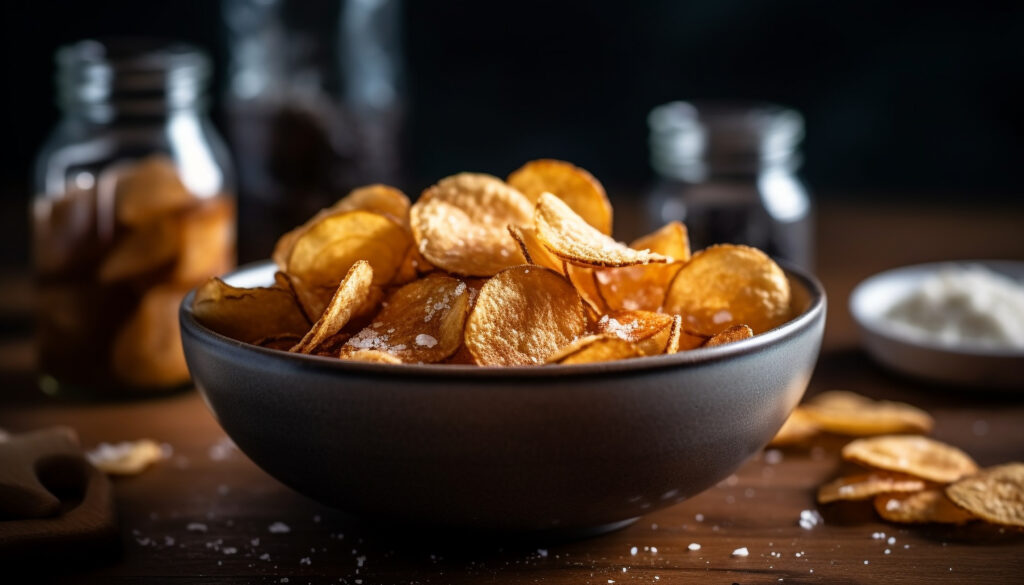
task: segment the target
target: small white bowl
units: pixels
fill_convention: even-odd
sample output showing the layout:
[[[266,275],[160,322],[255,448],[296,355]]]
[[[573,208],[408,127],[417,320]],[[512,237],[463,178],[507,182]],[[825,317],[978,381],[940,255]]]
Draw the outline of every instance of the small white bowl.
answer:
[[[917,337],[892,323],[886,316],[894,304],[913,292],[923,280],[946,268],[970,265],[980,266],[1019,280],[1024,279],[1024,261],[972,260],[915,265],[886,271],[873,276],[860,283],[850,296],[849,306],[852,316],[859,326],[863,344],[870,355],[880,363],[894,370],[919,378],[950,384],[975,386],[1006,390],[1024,390],[1024,351],[1017,349],[992,348],[973,344],[965,344],[953,346]]]

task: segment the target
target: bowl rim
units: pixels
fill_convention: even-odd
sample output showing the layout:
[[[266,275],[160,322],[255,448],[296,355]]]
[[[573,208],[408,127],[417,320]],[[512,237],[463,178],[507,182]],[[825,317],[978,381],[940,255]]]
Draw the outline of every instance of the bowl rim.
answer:
[[[907,347],[942,355],[1000,359],[1024,359],[1024,351],[1011,348],[990,347],[974,344],[953,345],[909,334],[900,327],[892,326],[885,321],[884,314],[892,305],[870,309],[865,299],[871,290],[888,282],[900,280],[915,283],[946,268],[976,265],[1005,274],[1016,271],[1024,276],[1024,262],[1004,259],[963,259],[921,263],[902,266],[878,272],[859,282],[850,293],[848,300],[849,313],[864,334],[874,336]],[[900,299],[895,298],[890,302],[894,303]]]
[[[781,340],[794,337],[814,326],[816,322],[824,317],[826,305],[826,293],[820,281],[809,272],[784,261],[776,259],[788,277],[800,283],[809,295],[809,305],[803,312],[780,326],[745,340],[709,348],[700,348],[672,354],[584,364],[557,365],[487,366],[456,364],[386,364],[343,360],[332,357],[293,353],[259,346],[239,341],[213,331],[198,322],[191,308],[196,289],[192,289],[184,298],[179,308],[181,329],[222,349],[239,349],[267,358],[284,361],[298,367],[314,367],[353,373],[387,375],[398,377],[450,377],[487,379],[520,378],[543,378],[643,371],[711,363],[762,351]],[[222,277],[227,278],[246,272],[269,269],[273,261],[265,260],[243,265]]]

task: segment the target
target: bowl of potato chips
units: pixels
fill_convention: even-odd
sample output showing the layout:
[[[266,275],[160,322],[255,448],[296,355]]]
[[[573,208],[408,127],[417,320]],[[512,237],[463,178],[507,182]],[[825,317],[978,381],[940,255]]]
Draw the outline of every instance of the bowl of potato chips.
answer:
[[[803,395],[817,357],[826,317],[822,285],[800,269],[782,267],[758,249],[722,244],[691,253],[685,227],[676,221],[627,245],[611,238],[612,210],[601,184],[584,170],[559,160],[530,161],[505,179],[467,172],[440,180],[412,204],[401,191],[379,184],[358,189],[280,239],[269,262],[249,266],[197,288],[181,307],[182,340],[193,380],[230,438],[265,471],[308,496],[356,514],[407,522],[506,532],[594,533],[622,526],[648,512],[684,500],[723,479],[771,439]]]

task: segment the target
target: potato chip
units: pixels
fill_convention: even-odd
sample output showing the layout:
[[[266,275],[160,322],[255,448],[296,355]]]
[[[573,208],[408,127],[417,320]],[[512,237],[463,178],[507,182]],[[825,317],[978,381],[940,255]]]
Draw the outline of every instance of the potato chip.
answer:
[[[957,507],[943,492],[940,488],[933,487],[911,493],[896,493],[879,495],[874,498],[874,506],[877,513],[885,520],[901,523],[927,523],[964,524],[975,519],[973,515]]]
[[[995,524],[1024,527],[1024,463],[1014,462],[985,469],[973,476],[962,479],[946,487],[945,493],[953,503],[978,517]]]
[[[434,274],[405,285],[397,290],[388,297],[381,311],[373,319],[372,323],[350,339],[343,350],[374,349],[393,355],[405,363],[433,363],[443,360],[454,353],[462,343],[462,335],[469,308],[470,294],[465,282],[445,275]]]
[[[599,292],[610,309],[657,311],[663,307],[669,285],[684,263],[673,262],[622,267],[618,268],[600,269],[596,271]]]
[[[178,217],[172,216],[164,216],[130,230],[114,246],[103,260],[99,270],[99,280],[103,283],[117,282],[147,275],[172,263],[181,248],[181,236]]]
[[[868,473],[842,477],[820,487],[818,491],[817,501],[822,504],[843,500],[864,500],[880,494],[916,492],[923,490],[927,487],[927,483],[919,478],[903,474],[885,471],[875,471]]]
[[[287,351],[301,341],[302,336],[293,334],[284,334],[266,337],[253,342],[254,345],[278,350]]]
[[[604,315],[596,322],[596,329],[598,333],[615,336],[630,342],[643,355],[656,355],[677,352],[681,331],[681,320],[676,316],[644,311],[623,311],[619,310]]]
[[[174,162],[165,156],[155,154],[129,166],[119,173],[114,191],[116,219],[122,224],[130,226],[140,226],[192,205],[195,199],[182,182]]]
[[[714,335],[703,343],[703,347],[712,347],[741,341],[753,337],[753,330],[745,324],[732,326]]]
[[[356,312],[365,302],[370,292],[373,272],[368,262],[360,260],[352,266],[340,284],[325,310],[299,343],[292,347],[289,351],[300,353],[312,353],[324,340],[340,332]]]
[[[404,261],[408,247],[411,243],[407,232],[398,224],[382,215],[368,211],[356,210],[330,215],[319,221],[298,237],[293,246],[284,271],[300,279],[309,287],[329,287],[334,290],[353,264],[361,259],[370,263],[374,274],[374,284],[382,285],[391,281]]]
[[[673,221],[653,232],[637,239],[630,243],[630,247],[637,250],[648,249],[653,252],[672,258],[676,262],[686,263],[691,258],[691,253],[687,229],[681,222]]]
[[[582,267],[564,263],[562,273],[567,276],[570,282],[574,287],[581,298],[590,310],[591,314],[598,318],[607,311],[607,307],[601,297],[597,287],[595,272],[592,268]]]
[[[676,275],[669,287],[665,302],[665,312],[683,315],[685,329],[704,335],[713,335],[732,325],[748,324],[756,335],[780,325],[790,318],[790,288],[788,280],[779,266],[760,250],[745,246],[724,244],[710,247],[695,254],[691,259]]]
[[[531,226],[520,226],[508,225],[508,230],[519,245],[521,251],[527,262],[550,269],[556,272],[565,273],[564,261],[550,252],[538,239],[536,230]]]
[[[463,343],[455,353],[444,360],[443,363],[453,365],[478,365],[475,359],[464,343]]]
[[[410,246],[407,251],[401,265],[389,285],[402,285],[417,279],[422,275],[431,272],[434,268],[419,252],[416,246]]]
[[[295,243],[302,234],[320,221],[329,216],[350,211],[360,210],[374,212],[387,217],[409,230],[408,214],[410,203],[406,195],[397,189],[386,185],[375,184],[355,189],[331,206],[320,211],[303,224],[284,234],[275,245],[272,258],[279,267],[285,267]]]
[[[158,285],[146,291],[134,313],[118,333],[113,343],[111,355],[112,371],[119,380],[132,386],[143,387],[165,387],[183,383],[190,379],[181,343],[178,310],[185,293],[182,289],[168,285]]]
[[[600,334],[583,337],[556,351],[546,359],[546,363],[564,365],[600,362],[641,357],[641,353],[634,344],[617,336],[608,334]]]
[[[193,302],[192,309],[197,320],[205,326],[223,335],[249,343],[273,337],[296,335],[301,338],[310,328],[310,324],[290,290],[278,287],[260,288],[239,288],[231,286],[214,277],[197,289]]]
[[[468,276],[490,276],[507,267],[524,263],[524,258],[516,242],[507,231],[507,225],[526,225],[530,220],[532,209],[528,200],[520,193],[497,178],[485,174],[463,173],[443,179],[425,191],[410,210],[412,232],[419,251],[433,265],[456,274]]]
[[[844,459],[869,467],[901,472],[935,482],[948,483],[977,472],[978,466],[966,453],[957,448],[926,437],[911,435],[885,435],[876,437],[857,439],[844,446],[841,452]]]
[[[404,363],[400,359],[391,354],[384,351],[373,349],[353,349],[343,348],[338,357],[344,360],[375,363],[399,364]]]
[[[180,250],[172,277],[173,282],[188,285],[193,285],[206,279],[223,274],[232,268],[235,262],[235,211],[233,202],[224,198],[218,198],[209,202],[205,202],[182,214],[179,224],[180,234]]]
[[[809,417],[801,407],[797,407],[786,420],[783,425],[770,442],[769,446],[784,446],[800,444],[805,442],[816,435],[820,432],[820,428],[814,420]]]
[[[587,323],[582,301],[572,286],[565,278],[553,271],[533,265],[523,265],[506,269],[487,281],[481,289],[465,328],[465,344],[477,363],[484,365],[522,365],[543,363],[548,356],[578,338],[583,333]]]
[[[934,425],[933,419],[927,412],[905,403],[885,401],[877,401],[848,391],[829,391],[818,395],[808,401],[804,408],[806,412],[823,430],[839,434],[861,436],[892,434],[929,433]]]
[[[542,193],[539,199],[533,217],[539,241],[553,254],[570,263],[583,266],[598,267],[613,267],[668,262],[667,257],[644,250],[634,250],[602,233],[588,224],[563,201],[550,193]]]
[[[542,193],[548,192],[557,196],[585,221],[603,234],[610,235],[612,231],[612,208],[602,185],[588,172],[567,162],[550,159],[542,159],[529,162],[509,175],[507,182],[528,198],[530,202],[537,203]]]

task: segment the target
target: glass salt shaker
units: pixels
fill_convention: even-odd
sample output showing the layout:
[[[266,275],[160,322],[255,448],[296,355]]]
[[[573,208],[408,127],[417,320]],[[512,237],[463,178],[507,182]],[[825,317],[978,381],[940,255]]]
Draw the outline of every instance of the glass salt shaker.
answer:
[[[651,230],[672,220],[683,221],[687,226],[694,251],[718,243],[747,244],[761,249],[770,255],[790,261],[801,267],[813,268],[813,212],[810,196],[796,172],[801,162],[799,147],[804,131],[803,120],[798,112],[772,104],[754,103],[671,102],[652,109],[648,119],[650,134],[650,162],[659,179],[647,198],[647,217]]]
[[[181,347],[177,310],[187,290],[235,266],[235,206],[232,172],[225,148],[206,115],[206,88],[211,68],[207,57],[195,48],[179,44],[81,41],[57,52],[57,99],[62,117],[37,156],[31,210],[34,279],[36,288],[38,365],[42,390],[48,393],[81,393],[98,396],[151,393],[182,387],[189,379]]]

